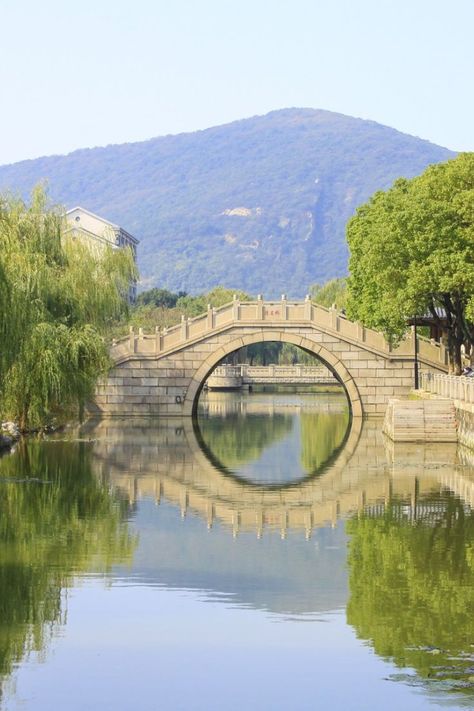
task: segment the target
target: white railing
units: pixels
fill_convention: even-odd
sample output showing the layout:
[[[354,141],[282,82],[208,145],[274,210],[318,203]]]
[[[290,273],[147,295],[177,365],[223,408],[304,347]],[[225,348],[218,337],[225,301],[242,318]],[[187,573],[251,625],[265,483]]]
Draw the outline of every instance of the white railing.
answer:
[[[395,348],[388,343],[382,334],[350,320],[335,308],[328,308],[312,303],[309,297],[302,301],[288,301],[285,297],[278,301],[264,301],[260,296],[257,301],[241,302],[235,297],[231,303],[215,308],[208,306],[207,313],[191,319],[182,316],[181,322],[174,327],[161,329],[157,327],[154,333],[146,335],[141,328],[136,332],[131,327],[129,335],[113,342],[110,355],[115,362],[120,362],[134,356],[145,357],[155,357],[172,352],[186,344],[198,341],[211,333],[238,324],[244,326],[265,325],[277,328],[305,325],[312,325],[325,332],[332,334],[349,343],[359,344],[365,349],[374,353],[385,355],[392,359],[405,359],[413,357],[414,347],[412,331],[408,333],[406,338]],[[418,336],[418,358],[425,364],[446,368],[448,363],[448,356],[446,346]]]
[[[216,367],[212,374],[212,377],[237,378],[242,378],[244,384],[248,384],[273,380],[301,380],[309,381],[334,380],[333,374],[324,366],[285,365],[251,366],[247,364],[234,365],[223,365]]]
[[[465,403],[474,403],[474,377],[458,376],[427,372],[420,373],[420,381],[421,387],[424,391],[442,396],[447,398]]]

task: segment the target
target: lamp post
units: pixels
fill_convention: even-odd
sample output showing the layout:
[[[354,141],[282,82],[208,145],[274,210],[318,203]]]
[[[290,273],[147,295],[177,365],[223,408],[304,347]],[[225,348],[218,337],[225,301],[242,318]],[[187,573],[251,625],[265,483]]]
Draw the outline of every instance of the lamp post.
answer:
[[[414,336],[414,389],[418,391],[419,385],[418,359],[418,353],[417,330],[417,318],[415,314],[414,319],[414,332],[413,330]]]

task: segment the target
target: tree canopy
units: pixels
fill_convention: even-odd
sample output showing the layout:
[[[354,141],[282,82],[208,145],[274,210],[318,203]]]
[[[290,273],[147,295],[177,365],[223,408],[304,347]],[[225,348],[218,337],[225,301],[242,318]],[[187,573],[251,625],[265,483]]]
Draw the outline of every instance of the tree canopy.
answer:
[[[66,236],[64,213],[59,207],[50,206],[43,188],[39,187],[33,193],[31,203],[9,196],[0,196],[0,335],[2,343],[0,354],[0,380],[1,414],[19,420],[22,427],[40,424],[57,409],[77,405],[81,409],[94,390],[97,377],[106,371],[109,364],[106,344],[101,334],[108,325],[127,310],[126,297],[131,279],[136,276],[132,254],[127,250],[102,249],[98,252],[89,248],[82,242]]]
[[[186,292],[180,291],[177,293],[172,292],[167,289],[154,287],[140,293],[137,298],[135,303],[137,307],[151,305],[155,307],[172,308],[176,306],[178,299],[187,296]]]
[[[317,283],[313,284],[310,288],[310,293],[311,299],[319,304],[328,308],[334,304],[341,309],[345,309],[347,302],[347,280],[344,276],[339,278],[331,279],[323,284]]]
[[[447,322],[448,345],[453,366],[459,374],[461,366],[461,346],[465,343],[471,347],[474,343],[474,153],[465,153],[445,163],[431,166],[421,175],[410,180],[399,178],[387,192],[378,192],[365,204],[359,208],[356,214],[348,223],[347,238],[350,250],[348,289],[348,315],[382,331],[393,341],[400,339],[405,332],[408,318],[428,313],[439,323],[440,309],[445,311]]]

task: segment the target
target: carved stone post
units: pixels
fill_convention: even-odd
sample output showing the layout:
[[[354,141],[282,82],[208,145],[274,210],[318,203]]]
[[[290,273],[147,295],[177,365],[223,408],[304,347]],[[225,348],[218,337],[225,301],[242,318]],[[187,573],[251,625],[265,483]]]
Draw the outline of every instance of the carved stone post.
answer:
[[[240,302],[238,299],[236,294],[234,294],[233,297],[233,320],[238,321],[240,317]]]
[[[212,330],[213,326],[212,309],[211,305],[209,303],[207,306],[207,328],[208,330]]]
[[[135,353],[136,351],[136,347],[137,343],[136,342],[136,338],[133,327],[131,326],[129,330],[129,349],[131,353]]]

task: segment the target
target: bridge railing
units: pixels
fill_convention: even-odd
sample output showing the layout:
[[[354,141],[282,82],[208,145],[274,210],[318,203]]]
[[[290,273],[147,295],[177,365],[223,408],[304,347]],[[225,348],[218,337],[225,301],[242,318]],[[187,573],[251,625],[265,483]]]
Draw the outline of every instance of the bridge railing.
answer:
[[[282,380],[286,378],[333,378],[332,374],[325,366],[285,365],[251,366],[247,364],[231,365],[226,364],[215,368],[212,375],[222,377],[241,377],[245,379],[270,378],[281,378]]]
[[[278,377],[282,378],[289,377],[329,377],[333,374],[324,366],[286,365],[252,366],[242,365],[242,373],[243,377],[255,378],[260,377]]]
[[[426,392],[436,394],[447,398],[465,403],[474,404],[474,377],[470,377],[449,375],[427,372],[421,372],[420,379],[421,388]]]
[[[112,358],[117,361],[134,354],[145,356],[159,355],[201,338],[210,333],[236,323],[244,325],[264,323],[273,326],[314,324],[316,327],[339,336],[341,339],[360,344],[369,350],[397,357],[413,357],[414,349],[412,332],[395,349],[388,343],[382,334],[347,319],[343,313],[334,308],[328,308],[312,303],[308,297],[303,301],[289,301],[284,297],[279,301],[265,301],[261,298],[250,302],[241,302],[236,298],[230,303],[217,308],[208,306],[207,312],[194,318],[183,317],[180,323],[170,328],[157,329],[151,334],[145,334],[141,328],[136,332],[131,328],[129,335],[113,342],[111,353]],[[444,366],[448,363],[447,349],[442,345],[430,340],[418,337],[418,355],[421,360]]]

